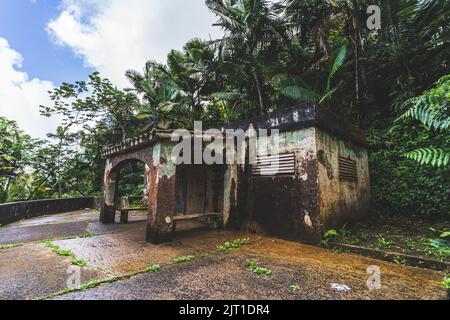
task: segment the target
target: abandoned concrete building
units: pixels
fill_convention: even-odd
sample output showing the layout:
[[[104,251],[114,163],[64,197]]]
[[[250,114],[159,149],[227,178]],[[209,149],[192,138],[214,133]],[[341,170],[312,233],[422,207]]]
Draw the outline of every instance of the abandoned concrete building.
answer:
[[[144,200],[143,209],[148,210],[147,241],[157,243],[173,240],[177,221],[191,219],[203,220],[217,227],[238,228],[288,239],[316,241],[320,238],[325,230],[338,227],[351,220],[359,219],[368,213],[370,194],[368,159],[365,136],[360,130],[353,127],[326,108],[313,104],[304,104],[279,110],[269,115],[258,117],[228,126],[223,129],[279,129],[279,154],[261,154],[259,146],[265,142],[258,140],[257,162],[241,164],[186,164],[176,165],[171,159],[172,151],[178,142],[171,141],[171,131],[156,131],[118,145],[104,148],[103,156],[106,160],[103,198],[100,217],[101,223],[115,223],[116,199],[120,168],[130,161],[141,161],[145,167]],[[272,172],[263,165],[274,156],[280,164],[280,170]],[[129,210],[122,210],[122,214],[127,214]]]

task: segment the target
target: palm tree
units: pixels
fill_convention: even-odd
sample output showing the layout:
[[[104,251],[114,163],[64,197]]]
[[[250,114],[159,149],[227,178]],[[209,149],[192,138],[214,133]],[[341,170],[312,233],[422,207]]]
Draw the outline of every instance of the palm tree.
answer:
[[[267,98],[264,95],[263,89],[266,84],[264,76],[265,70],[265,54],[273,44],[279,36],[278,22],[278,17],[266,0],[207,0],[206,3],[210,10],[216,14],[219,19],[216,25],[221,27],[225,32],[224,38],[220,40],[219,46],[220,58],[225,68],[234,73],[239,75],[242,81],[239,81],[251,95],[255,94],[255,97],[258,102],[258,113],[263,114],[267,112],[268,107],[266,103]]]
[[[191,127],[194,120],[201,120],[208,103],[209,96],[218,89],[219,83],[216,56],[214,49],[207,43],[198,39],[193,39],[186,44],[182,52],[172,50],[167,57],[167,65],[160,64],[153,61],[147,62],[143,74],[132,70],[127,71],[126,75],[133,86],[132,90],[143,97],[145,105],[139,116],[145,119],[152,119],[154,125],[163,127],[172,126],[178,126]]]
[[[295,74],[276,74],[272,79],[272,83],[276,91],[277,91],[282,95],[291,99],[307,102],[317,102],[322,103],[330,99],[342,83],[341,80],[336,86],[332,87],[332,82],[339,70],[343,67],[347,52],[347,46],[343,45],[332,55],[331,64],[329,68],[326,84],[323,88],[319,86],[315,88],[311,85],[302,76]],[[307,73],[302,74],[307,76]]]

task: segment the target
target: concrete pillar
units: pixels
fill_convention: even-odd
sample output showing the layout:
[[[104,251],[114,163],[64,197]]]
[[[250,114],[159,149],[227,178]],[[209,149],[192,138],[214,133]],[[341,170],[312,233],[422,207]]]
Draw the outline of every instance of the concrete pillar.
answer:
[[[115,215],[116,211],[115,206],[115,199],[117,190],[118,178],[118,172],[111,172],[107,170],[105,172],[104,187],[103,194],[104,192],[102,203],[100,214],[100,222],[104,224],[108,224],[115,223]]]
[[[238,172],[238,165],[227,165],[224,175],[224,186],[223,193],[224,191],[223,200],[223,225],[226,226],[229,224],[230,217],[231,217],[237,206],[237,194]]]
[[[170,156],[171,147],[159,144],[153,147],[153,166],[151,170],[151,179],[149,197],[149,216],[147,224],[147,241],[156,244],[173,240],[173,225],[174,227],[173,217],[175,213],[176,195],[176,165],[171,161]]]

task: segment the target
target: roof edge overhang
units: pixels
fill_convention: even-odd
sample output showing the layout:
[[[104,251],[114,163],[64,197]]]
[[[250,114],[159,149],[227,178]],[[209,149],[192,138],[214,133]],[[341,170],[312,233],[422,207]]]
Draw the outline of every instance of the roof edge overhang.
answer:
[[[294,130],[311,127],[317,127],[322,130],[363,147],[367,147],[367,140],[363,131],[357,128],[337,115],[329,109],[318,104],[308,103],[304,103],[287,108],[277,110],[267,115],[255,117],[250,119],[225,126],[224,129],[240,129],[247,130],[251,125],[255,130],[262,129],[277,129],[281,132]]]
[[[238,130],[239,129],[246,131],[251,127],[257,131],[261,129],[271,130],[276,129],[281,132],[290,131],[311,127],[316,127],[328,133],[336,136],[344,140],[352,142],[366,148],[368,144],[364,132],[340,117],[330,110],[318,104],[305,103],[294,106],[278,110],[266,115],[256,117],[246,120],[224,126],[218,129],[223,133],[228,129]],[[101,156],[107,158],[121,154],[134,151],[154,144],[162,140],[171,139],[172,134],[175,130],[154,130],[139,137],[128,139],[119,144],[103,148]],[[186,131],[192,136],[198,132]]]

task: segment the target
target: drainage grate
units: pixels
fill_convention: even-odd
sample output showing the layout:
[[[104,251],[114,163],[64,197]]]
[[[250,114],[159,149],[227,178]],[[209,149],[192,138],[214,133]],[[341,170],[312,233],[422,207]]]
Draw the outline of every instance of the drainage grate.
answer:
[[[339,160],[339,176],[340,180],[349,181],[353,181],[351,182],[357,181],[357,170],[356,161],[354,160],[348,159],[340,156],[338,162]]]
[[[252,176],[263,176],[286,175],[295,175],[295,153],[290,153],[288,154],[282,154],[263,156],[258,156],[255,163],[252,166]]]

